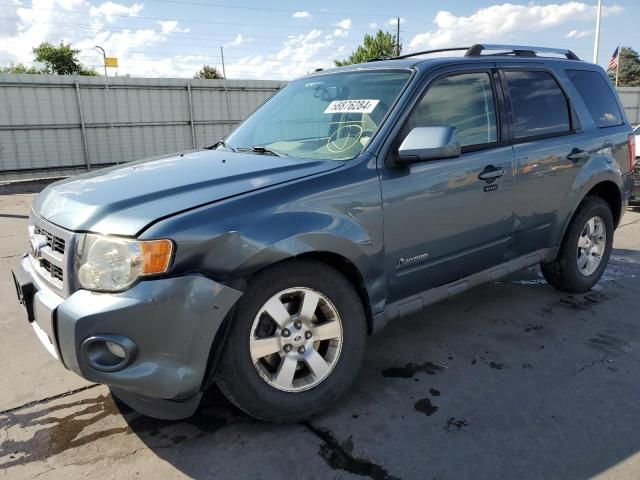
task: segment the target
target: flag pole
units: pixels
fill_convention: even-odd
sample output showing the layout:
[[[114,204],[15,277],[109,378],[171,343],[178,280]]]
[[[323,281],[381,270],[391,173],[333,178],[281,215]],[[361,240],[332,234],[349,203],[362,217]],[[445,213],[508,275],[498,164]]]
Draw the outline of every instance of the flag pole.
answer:
[[[595,33],[595,37],[593,55],[593,63],[596,64],[598,63],[599,44],[600,38],[601,13],[602,7],[602,0],[598,1],[597,11],[596,28]]]
[[[618,51],[617,56],[618,56],[617,60],[616,71],[616,78],[615,85],[616,89],[618,88],[619,78],[619,74],[620,64],[622,59],[621,54],[621,48],[619,44],[618,47]]]

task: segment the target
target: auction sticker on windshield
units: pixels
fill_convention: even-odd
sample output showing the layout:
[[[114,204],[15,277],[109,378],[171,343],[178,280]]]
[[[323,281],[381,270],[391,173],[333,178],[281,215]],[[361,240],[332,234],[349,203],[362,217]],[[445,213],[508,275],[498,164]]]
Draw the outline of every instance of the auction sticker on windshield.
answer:
[[[371,113],[375,108],[379,102],[379,100],[367,99],[354,99],[350,100],[346,100],[332,101],[327,107],[324,112],[325,114],[342,113]]]

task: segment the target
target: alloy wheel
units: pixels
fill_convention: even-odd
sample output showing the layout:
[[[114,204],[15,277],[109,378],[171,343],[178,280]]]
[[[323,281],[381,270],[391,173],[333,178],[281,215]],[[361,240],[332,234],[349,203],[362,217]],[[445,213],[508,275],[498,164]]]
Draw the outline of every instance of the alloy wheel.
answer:
[[[597,270],[601,263],[606,247],[606,228],[602,217],[596,216],[588,220],[583,228],[578,241],[578,249],[577,262],[580,273],[585,276],[590,276]]]
[[[314,387],[327,378],[339,359],[343,341],[342,321],[338,311],[328,298],[318,291],[304,287],[296,287],[281,291],[271,297],[259,310],[251,327],[249,343],[252,362],[263,380],[276,389],[289,392],[301,392]]]

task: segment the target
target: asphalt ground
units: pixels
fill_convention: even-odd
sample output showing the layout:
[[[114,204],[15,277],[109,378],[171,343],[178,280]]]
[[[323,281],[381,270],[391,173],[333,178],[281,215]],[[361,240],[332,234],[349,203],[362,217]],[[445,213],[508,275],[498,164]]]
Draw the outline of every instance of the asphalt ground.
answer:
[[[284,426],[260,423],[239,412],[216,391],[210,392],[194,418],[177,422],[151,420],[115,403],[104,386],[90,384],[62,367],[42,348],[16,299],[9,269],[25,250],[27,216],[32,194],[0,195],[0,479],[51,478],[190,478],[251,479],[305,478],[440,479],[527,479],[640,478],[640,210],[628,210],[616,235],[612,259],[602,281],[587,295],[567,295],[547,286],[537,269],[526,270],[499,282],[484,285],[391,324],[369,342],[364,366],[351,392],[322,415],[305,424]]]

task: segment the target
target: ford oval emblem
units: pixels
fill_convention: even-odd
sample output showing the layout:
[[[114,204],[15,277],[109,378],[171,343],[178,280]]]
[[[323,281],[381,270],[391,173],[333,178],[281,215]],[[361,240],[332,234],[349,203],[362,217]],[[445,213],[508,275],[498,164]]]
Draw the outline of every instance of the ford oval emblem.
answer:
[[[42,247],[43,248],[47,246],[47,238],[42,235],[36,234],[30,238],[29,243],[29,255],[33,258],[38,260],[41,256]]]

